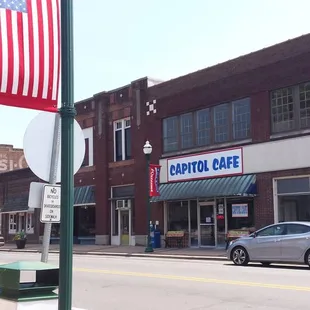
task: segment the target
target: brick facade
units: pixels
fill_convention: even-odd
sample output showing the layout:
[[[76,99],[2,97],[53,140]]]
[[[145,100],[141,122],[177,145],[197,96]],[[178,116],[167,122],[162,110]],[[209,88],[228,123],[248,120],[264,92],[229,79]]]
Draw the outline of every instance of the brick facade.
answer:
[[[83,128],[93,127],[94,166],[82,168],[75,177],[75,186],[95,185],[96,211],[96,234],[104,236],[111,234],[111,187],[134,184],[135,189],[134,202],[134,229],[135,235],[146,235],[146,203],[147,199],[146,164],[143,148],[145,141],[149,140],[153,147],[151,162],[157,164],[162,157],[174,156],[230,147],[230,143],[213,145],[207,147],[168,154],[163,154],[162,125],[162,120],[167,117],[174,116],[250,96],[251,102],[251,138],[241,145],[267,142],[273,139],[271,131],[271,115],[269,91],[279,88],[310,81],[310,35],[306,35],[226,62],[179,78],[148,87],[149,78],[143,78],[117,89],[96,94],[90,98],[76,104],[77,112],[76,119]],[[296,175],[310,173],[310,169],[298,169],[300,170],[283,171],[257,174],[257,183],[259,195],[254,199],[256,227],[260,227],[273,222],[273,202],[272,177]],[[131,122],[131,159],[114,162],[114,121],[129,117]],[[164,216],[162,203],[152,204],[152,220],[159,220],[162,224]],[[148,109],[147,102],[152,102],[156,99],[156,113],[147,113]],[[16,172],[20,174],[20,182],[29,185],[29,180],[22,175],[23,172]],[[10,187],[9,191],[14,195],[14,189]],[[284,134],[281,138],[288,138]],[[237,141],[234,146],[238,145]]]
[[[0,144],[0,173],[11,171],[19,169],[27,168],[27,164],[25,160],[23,150],[21,149],[15,148],[11,145],[6,145]]]

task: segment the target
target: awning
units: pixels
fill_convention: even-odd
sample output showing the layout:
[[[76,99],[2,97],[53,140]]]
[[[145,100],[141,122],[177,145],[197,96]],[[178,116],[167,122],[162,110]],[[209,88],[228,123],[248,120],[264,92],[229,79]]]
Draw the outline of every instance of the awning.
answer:
[[[91,205],[95,205],[95,196],[94,192],[95,188],[94,186],[83,186],[79,187],[75,187],[74,190],[74,206]]]
[[[13,198],[9,199],[6,201],[4,203],[1,208],[0,212],[3,213],[24,212],[28,210],[28,194],[23,194],[25,195],[20,195]]]
[[[256,196],[256,175],[242,175],[242,176],[208,179],[193,181],[170,183],[161,184],[159,190],[160,196],[152,198],[152,202],[162,201],[177,200],[182,200],[202,198],[224,197],[239,196]]]

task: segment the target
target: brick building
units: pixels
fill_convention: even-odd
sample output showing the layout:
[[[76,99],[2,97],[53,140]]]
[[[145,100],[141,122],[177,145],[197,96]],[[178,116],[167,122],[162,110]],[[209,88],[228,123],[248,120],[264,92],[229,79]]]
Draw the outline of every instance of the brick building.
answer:
[[[153,147],[151,162],[161,165],[160,184],[160,196],[152,198],[152,221],[158,221],[163,236],[168,230],[185,232],[184,244],[190,246],[220,246],[224,243],[225,235],[229,230],[254,227],[259,228],[264,225],[283,220],[310,220],[310,169],[308,163],[308,150],[310,143],[310,35],[306,35],[166,82],[155,82],[147,78],[140,79],[118,89],[97,94],[77,104],[78,115],[77,120],[85,132],[86,153],[84,165],[76,176],[75,213],[79,214],[75,222],[75,237],[81,241],[88,236],[98,244],[145,244],[147,230],[146,211],[147,192],[146,173],[146,163],[142,147],[148,139]],[[88,226],[82,229],[84,219]]]
[[[28,242],[33,243],[37,243],[41,240],[43,233],[43,226],[40,222],[40,209],[32,209],[28,207],[29,192],[31,182],[44,182],[36,177],[32,172],[22,160],[24,160],[23,150],[12,150],[12,146],[5,146],[1,149],[6,150],[4,159],[8,159],[8,167],[21,168],[13,171],[5,171],[0,174],[0,234],[4,236],[6,242],[11,242],[15,233],[24,230],[28,237]],[[95,240],[95,197],[94,199],[95,170],[93,157],[93,133],[94,105],[90,102],[86,102],[82,101],[76,105],[78,115],[76,119],[83,129],[85,140],[86,149],[84,161],[81,168],[75,176],[74,219],[74,240],[81,243],[86,241],[90,242]],[[52,242],[59,242],[59,224],[54,224],[52,230]],[[22,162],[23,166],[16,165]]]
[[[11,171],[18,169],[22,169],[27,167],[27,164],[24,157],[23,150],[21,149],[15,148],[11,145],[8,145],[0,144],[0,173]]]

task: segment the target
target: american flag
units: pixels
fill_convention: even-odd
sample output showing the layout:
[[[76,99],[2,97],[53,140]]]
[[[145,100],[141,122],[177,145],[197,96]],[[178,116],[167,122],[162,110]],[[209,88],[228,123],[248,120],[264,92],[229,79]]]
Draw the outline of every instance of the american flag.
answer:
[[[59,81],[60,69],[60,17],[59,0],[0,0],[0,104],[31,109],[48,111],[57,112],[57,105]]]

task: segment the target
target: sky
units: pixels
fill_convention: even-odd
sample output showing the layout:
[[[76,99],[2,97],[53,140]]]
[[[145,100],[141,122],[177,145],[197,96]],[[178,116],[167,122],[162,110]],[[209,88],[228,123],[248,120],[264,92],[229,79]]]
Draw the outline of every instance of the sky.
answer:
[[[168,80],[260,49],[310,32],[309,12],[310,8],[310,1],[304,0],[233,0],[193,0],[189,1],[165,0],[148,1],[142,0],[118,0],[114,1],[92,0],[74,0],[74,90],[75,101],[86,99],[99,92],[116,88],[129,84],[133,80],[146,76],[162,80]],[[23,137],[28,124],[40,112],[29,110],[0,106],[0,144],[11,144],[18,148],[23,148]]]

